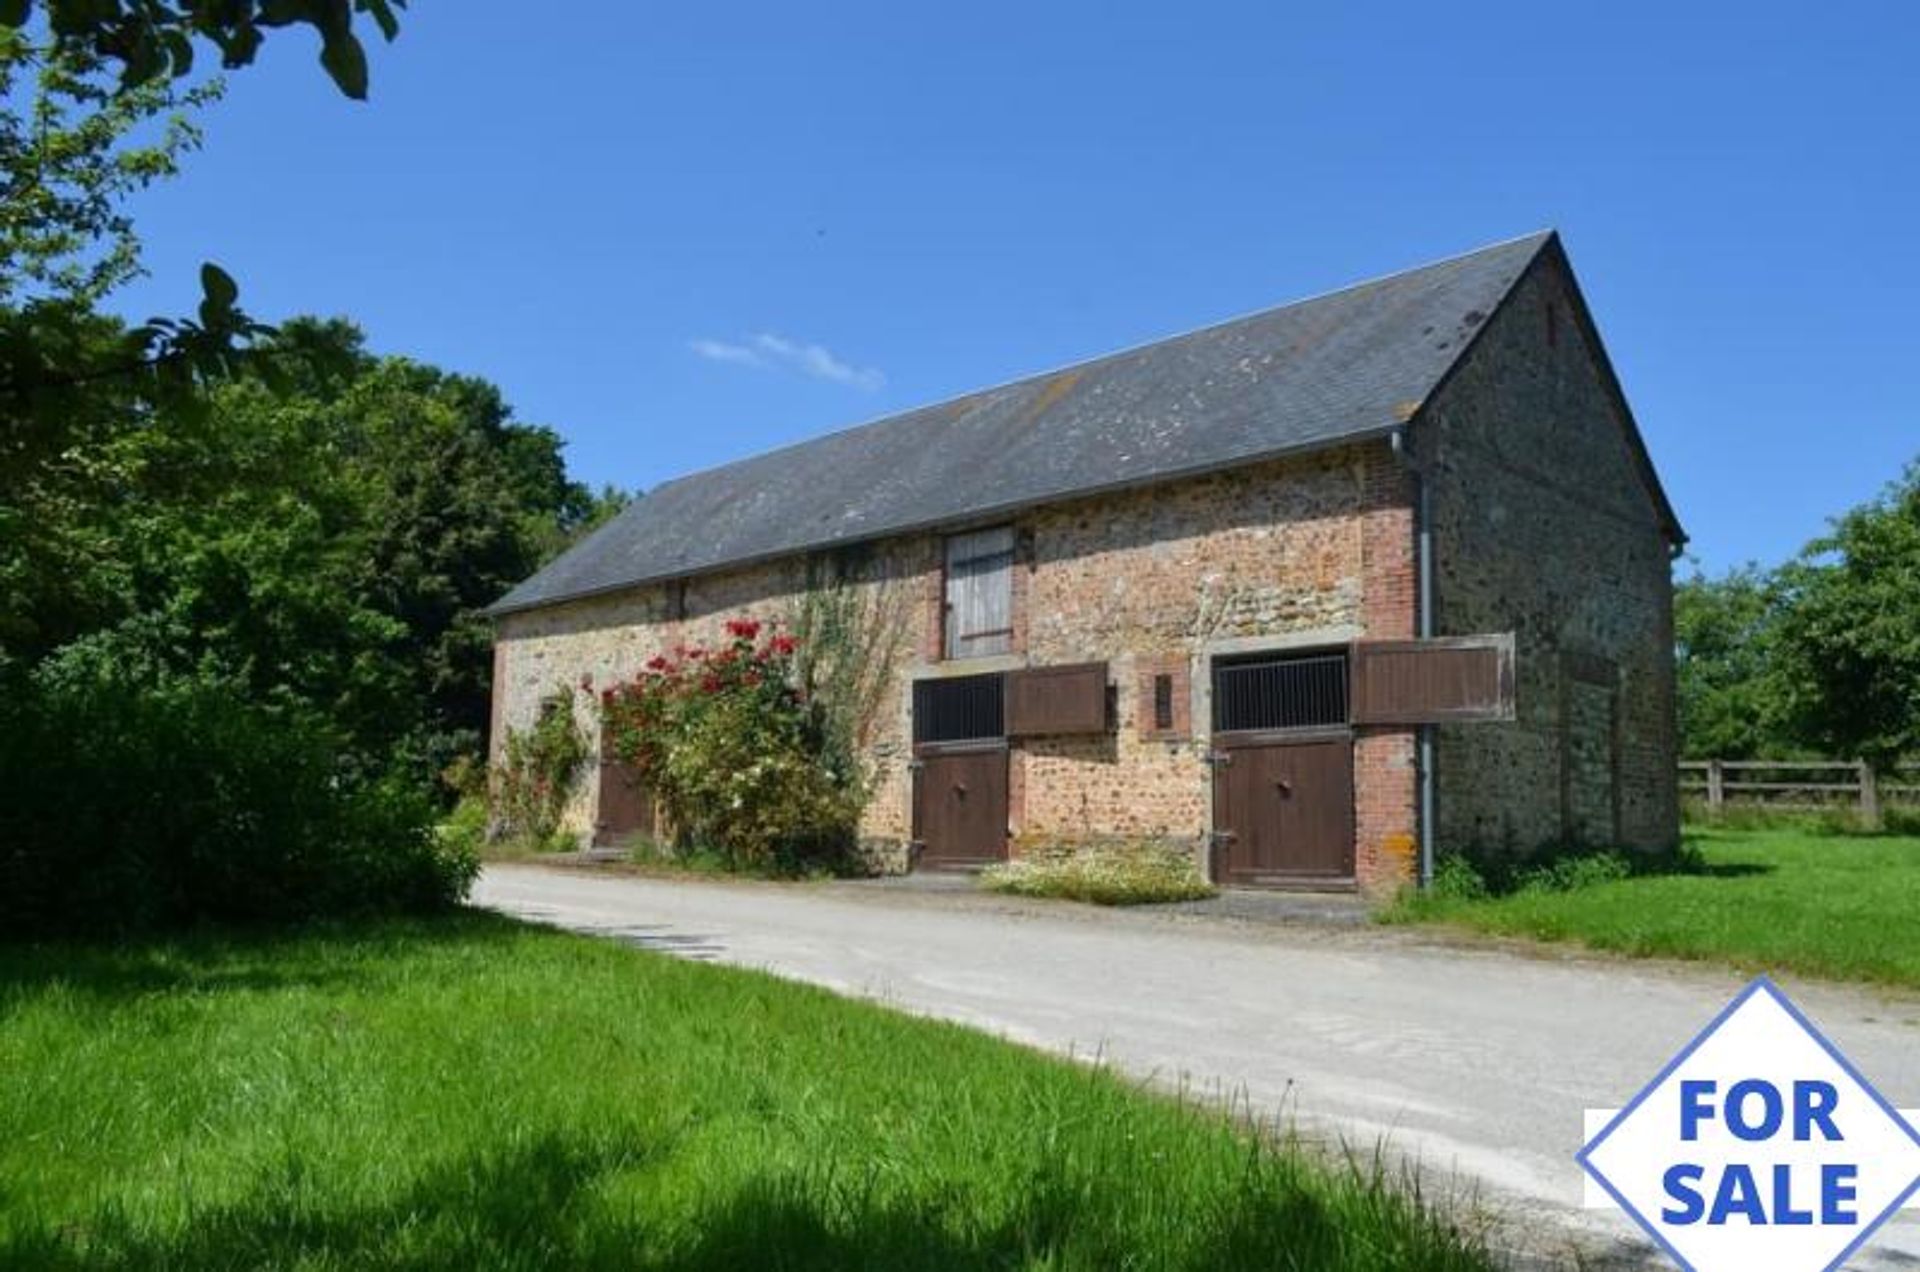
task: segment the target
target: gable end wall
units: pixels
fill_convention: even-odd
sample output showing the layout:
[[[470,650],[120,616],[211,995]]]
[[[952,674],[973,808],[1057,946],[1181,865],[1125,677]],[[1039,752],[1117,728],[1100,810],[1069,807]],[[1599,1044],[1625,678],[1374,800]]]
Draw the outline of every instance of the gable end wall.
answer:
[[[1517,637],[1516,724],[1444,726],[1438,730],[1436,774],[1439,847],[1513,853],[1571,841],[1660,850],[1678,842],[1671,567],[1667,535],[1632,446],[1627,422],[1594,357],[1567,274],[1549,253],[1522,279],[1460,368],[1429,404],[1414,430],[1413,447],[1428,476],[1434,543],[1435,632],[1441,636],[1513,630]]]

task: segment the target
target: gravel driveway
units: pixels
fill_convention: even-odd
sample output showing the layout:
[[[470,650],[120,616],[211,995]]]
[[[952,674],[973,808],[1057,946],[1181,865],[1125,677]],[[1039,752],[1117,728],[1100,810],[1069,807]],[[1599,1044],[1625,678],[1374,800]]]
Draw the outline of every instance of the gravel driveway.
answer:
[[[1581,1180],[1574,1161],[1585,1106],[1618,1107],[1738,991],[1746,978],[1728,970],[1527,952],[1391,929],[1324,922],[1268,923],[1013,901],[944,889],[663,880],[501,864],[484,872],[474,900],[503,912],[691,957],[753,967],[970,1025],[1050,1050],[1100,1056],[1124,1071],[1201,1092],[1242,1093],[1257,1109],[1289,1113],[1306,1129],[1370,1147],[1380,1140],[1421,1163],[1425,1182],[1472,1193],[1506,1223],[1504,1243],[1555,1263],[1573,1246],[1636,1264],[1645,1248],[1622,1215],[1579,1211]],[[1784,987],[1898,1107],[1920,1107],[1920,999],[1783,978]],[[1873,1240],[1854,1267],[1920,1267],[1920,1212],[1910,1210]]]

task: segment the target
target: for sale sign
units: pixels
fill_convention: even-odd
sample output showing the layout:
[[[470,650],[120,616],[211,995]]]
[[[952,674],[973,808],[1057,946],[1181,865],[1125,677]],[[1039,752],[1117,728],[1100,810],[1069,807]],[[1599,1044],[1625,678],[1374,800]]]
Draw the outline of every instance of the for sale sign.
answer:
[[[1683,1267],[1694,1272],[1820,1272],[1837,1268],[1920,1188],[1920,1136],[1769,979],[1754,981],[1626,1107],[1615,1114],[1577,1155],[1587,1173]]]

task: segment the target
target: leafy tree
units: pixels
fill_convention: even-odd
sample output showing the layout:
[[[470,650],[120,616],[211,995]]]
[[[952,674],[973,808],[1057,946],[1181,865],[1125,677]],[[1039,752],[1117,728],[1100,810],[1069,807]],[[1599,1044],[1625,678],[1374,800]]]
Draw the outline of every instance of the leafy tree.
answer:
[[[1784,732],[1782,688],[1773,666],[1778,609],[1772,577],[1751,565],[1714,579],[1697,572],[1676,587],[1674,600],[1678,701],[1683,753],[1696,757],[1733,759],[1780,755],[1794,749]]]
[[[350,323],[297,318],[264,344],[259,364],[272,375],[246,375],[213,391],[201,416],[165,429],[107,430],[36,475],[16,509],[20,538],[0,540],[0,580],[8,616],[0,641],[18,660],[33,662],[84,636],[113,649],[116,658],[181,673],[214,669],[258,701],[297,701],[323,712],[361,768],[380,768],[396,755],[422,776],[479,747],[488,720],[491,630],[479,611],[594,521],[610,502],[567,478],[556,433],[518,421],[493,385],[403,359],[374,357]]]
[[[1794,727],[1805,739],[1837,756],[1859,755],[1882,765],[1920,752],[1920,462],[1914,463],[1877,499],[1838,518],[1831,532],[1781,572],[1780,675],[1785,686],[1786,707]]]
[[[122,85],[131,89],[157,80],[183,78],[194,70],[196,40],[212,44],[229,70],[252,63],[269,30],[303,25],[312,28],[321,38],[320,63],[343,93],[358,100],[367,96],[368,76],[365,51],[355,32],[355,16],[368,16],[389,42],[399,34],[396,11],[405,9],[405,0],[218,0],[42,0],[48,23],[61,51],[118,63]],[[0,0],[0,26],[23,27],[32,19],[33,0]]]
[[[365,545],[356,592],[370,608],[400,624],[406,633],[396,653],[416,675],[415,689],[430,723],[423,759],[438,765],[478,746],[488,722],[492,630],[480,610],[595,523],[610,501],[566,477],[560,437],[549,428],[518,422],[494,385],[401,359],[366,360],[344,392],[327,406],[335,431],[356,453],[343,457],[345,474],[363,499]]]
[[[122,89],[113,84],[100,58],[19,29],[0,27],[0,506],[33,473],[94,429],[138,426],[156,413],[190,409],[195,383],[230,370],[235,350],[261,331],[237,306],[237,287],[217,266],[202,270],[203,300],[196,320],[159,320],[131,329],[94,315],[93,306],[139,271],[139,244],[122,204],[130,194],[176,172],[181,156],[199,142],[188,113],[219,94],[217,82],[182,89],[165,82]]]
[[[367,86],[366,58],[355,31],[355,16],[367,16],[391,41],[402,0],[46,0],[0,0],[0,314],[0,505],[34,467],[67,449],[70,420],[96,416],[86,396],[109,380],[134,394],[129,405],[164,419],[198,408],[197,387],[229,375],[249,344],[268,330],[241,311],[234,280],[210,263],[201,270],[202,297],[196,317],[156,319],[128,330],[99,323],[91,307],[139,271],[137,238],[123,205],[126,195],[177,170],[179,157],[199,140],[188,113],[220,92],[219,82],[192,82],[197,41],[213,45],[229,69],[251,63],[269,30],[304,24],[320,34],[322,66],[346,95],[363,99]]]
[[[189,113],[218,97],[222,87],[218,80],[179,90],[169,81],[119,89],[104,76],[101,60],[83,51],[63,52],[53,42],[35,42],[25,30],[0,28],[0,233],[0,304],[17,304],[32,297],[86,309],[139,273],[139,245],[123,203],[125,197],[178,172],[181,157],[202,139]]]

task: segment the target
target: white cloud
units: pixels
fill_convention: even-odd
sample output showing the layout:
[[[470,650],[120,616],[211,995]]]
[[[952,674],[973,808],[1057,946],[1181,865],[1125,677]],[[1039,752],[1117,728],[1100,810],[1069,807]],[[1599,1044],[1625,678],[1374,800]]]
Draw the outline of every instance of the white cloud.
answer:
[[[767,369],[785,368],[816,379],[869,391],[877,390],[885,384],[885,374],[878,368],[856,366],[839,358],[824,346],[798,341],[773,333],[759,333],[746,343],[701,339],[690,341],[690,347],[696,355],[711,361]]]
[[[761,367],[767,366],[764,359],[751,348],[744,345],[709,339],[697,339],[690,342],[690,347],[696,355],[711,361]]]

